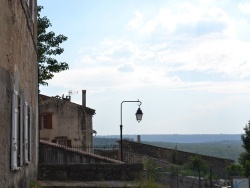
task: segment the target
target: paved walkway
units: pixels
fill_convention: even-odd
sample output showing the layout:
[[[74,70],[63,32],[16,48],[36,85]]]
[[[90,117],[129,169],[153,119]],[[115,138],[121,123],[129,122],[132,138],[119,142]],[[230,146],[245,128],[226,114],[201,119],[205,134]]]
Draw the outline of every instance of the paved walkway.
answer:
[[[73,188],[99,188],[97,187],[104,188],[126,188],[124,187],[131,188],[137,188],[139,187],[139,183],[138,182],[128,181],[93,181],[89,182],[73,181],[39,181],[39,185],[46,188],[56,188],[60,187]]]

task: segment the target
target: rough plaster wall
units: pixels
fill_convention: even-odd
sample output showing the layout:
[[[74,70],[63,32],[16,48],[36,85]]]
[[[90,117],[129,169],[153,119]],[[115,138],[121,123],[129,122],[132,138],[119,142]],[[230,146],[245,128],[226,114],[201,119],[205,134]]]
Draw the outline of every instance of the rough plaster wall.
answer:
[[[72,140],[71,141],[72,145],[82,146],[87,147],[85,146],[92,147],[92,115],[87,114],[81,106],[73,104],[68,101],[60,100],[62,99],[51,98],[40,103],[40,114],[48,112],[53,114],[52,117],[52,129],[40,129],[40,139],[47,139],[51,141],[58,136],[65,136]]]
[[[43,138],[48,138],[50,141],[59,136],[65,136],[72,140],[72,144],[75,145],[80,145],[81,143],[80,141],[82,137],[83,137],[82,132],[79,128],[79,119],[81,119],[81,117],[79,117],[78,109],[78,105],[74,105],[67,101],[62,100],[60,99],[52,98],[42,102],[40,106],[40,113],[52,113],[52,129],[44,129],[40,130],[40,137]]]
[[[58,113],[58,126],[59,128],[58,132],[58,136],[66,136],[71,139],[78,139],[78,112],[77,114],[78,109],[77,105],[73,105],[67,101],[63,101],[63,99],[60,104],[60,113]]]
[[[5,183],[8,175],[8,170],[6,173],[6,169],[10,168],[10,162],[8,159],[9,154],[10,156],[10,152],[8,148],[10,148],[10,138],[5,138],[7,137],[3,135],[10,135],[10,131],[9,126],[11,123],[11,88],[10,90],[11,83],[10,76],[8,72],[4,69],[0,67],[0,89],[1,87],[0,94],[0,136],[0,143],[1,141],[0,148],[1,153],[0,156],[0,188]]]
[[[39,106],[39,111],[40,115],[46,113],[52,113],[52,129],[42,129],[38,132],[40,132],[40,139],[49,139],[47,140],[52,141],[57,134],[57,127],[54,125],[58,124],[57,112],[57,108],[56,108],[58,104],[57,103],[57,99],[53,103],[53,100],[49,99],[50,100],[43,101]]]
[[[30,181],[36,178],[37,172],[37,161],[38,157],[37,154],[38,150],[37,141],[38,140],[37,133],[37,119],[38,111],[37,93],[38,95],[37,78],[36,49],[35,44],[36,37],[33,37],[34,33],[28,28],[26,16],[24,13],[23,7],[20,0],[11,1],[7,0],[1,0],[0,7],[0,60],[0,128],[0,139],[1,143],[0,148],[0,187],[28,187]],[[18,172],[14,172],[10,170],[10,148],[11,126],[11,102],[13,89],[13,85],[15,70],[17,74],[19,82],[19,96],[24,99],[25,97],[24,93],[26,92],[26,100],[32,108],[32,157],[30,165],[23,165],[22,170]],[[33,22],[30,22],[32,27]]]
[[[87,114],[86,117],[86,143],[88,147],[92,147],[93,132],[92,123],[92,115]]]

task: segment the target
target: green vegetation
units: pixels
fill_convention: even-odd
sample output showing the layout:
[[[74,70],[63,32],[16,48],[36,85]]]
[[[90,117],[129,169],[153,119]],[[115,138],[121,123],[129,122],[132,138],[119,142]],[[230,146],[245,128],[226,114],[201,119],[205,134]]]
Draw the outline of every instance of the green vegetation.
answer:
[[[238,163],[240,155],[240,154],[244,152],[244,148],[242,146],[242,141],[240,140],[226,140],[224,141],[209,142],[199,143],[183,143],[163,142],[142,142],[146,144],[147,144],[161,147],[166,148],[193,153],[199,154],[216,157],[228,159],[231,159]],[[94,138],[94,145],[98,146],[103,145],[115,145],[119,144],[116,142],[120,139],[114,138]],[[175,158],[173,154],[173,162]]]
[[[241,153],[239,160],[240,163],[243,167],[245,171],[245,176],[250,176],[250,121],[248,121],[248,123],[244,128],[245,134],[242,134],[241,138],[243,143],[243,145],[242,145],[245,150],[245,151]]]
[[[227,171],[230,177],[231,176],[243,176],[244,174],[243,173],[243,169],[242,165],[236,164],[231,164],[233,165],[229,165],[227,168]]]
[[[41,187],[37,181],[32,181],[30,187],[31,188],[41,188]]]
[[[141,182],[141,186],[139,187],[146,188],[162,188],[167,187],[156,182],[159,181],[162,177],[162,176],[160,172],[161,167],[158,165],[157,165],[156,161],[152,160],[153,159],[148,159],[146,163],[144,165],[145,170],[146,168],[147,174],[146,181],[145,179]]]
[[[60,44],[67,40],[67,37],[63,35],[58,35],[57,37],[53,31],[47,32],[47,29],[52,26],[52,25],[50,21],[47,17],[41,17],[41,11],[43,8],[42,6],[38,6],[37,9],[38,13],[37,24],[37,58],[39,66],[39,85],[49,85],[46,81],[53,78],[54,77],[54,73],[57,73],[68,69],[69,68],[67,63],[63,62],[58,62],[54,57],[63,53],[64,49],[60,47]]]
[[[188,163],[187,162],[186,166],[192,169],[207,169],[208,167],[207,161],[206,161],[201,158],[202,157],[197,155],[195,156],[191,156]]]
[[[158,165],[157,165],[156,161],[152,160],[153,159],[148,159],[146,163],[144,165],[145,170],[146,168],[147,174],[147,180],[149,181],[153,181],[153,182],[157,180],[158,178],[159,180],[160,174],[160,173],[158,169],[161,167]]]
[[[182,151],[194,153],[199,154],[216,157],[230,159],[234,160],[237,164],[240,154],[245,150],[242,146],[242,141],[232,140],[228,140],[230,141],[209,142],[201,143],[180,143],[160,142],[143,142],[147,144],[148,144],[165,148],[174,149],[176,149]]]
[[[169,188],[167,187],[155,182],[156,181],[143,181],[140,186],[142,188]]]

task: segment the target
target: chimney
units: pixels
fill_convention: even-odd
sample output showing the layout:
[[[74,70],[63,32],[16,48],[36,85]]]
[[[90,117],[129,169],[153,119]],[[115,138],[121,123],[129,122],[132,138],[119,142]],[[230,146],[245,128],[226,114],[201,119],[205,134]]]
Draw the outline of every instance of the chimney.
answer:
[[[140,143],[141,143],[141,136],[139,135],[137,135],[137,142]]]
[[[82,106],[86,107],[86,90],[82,90]]]

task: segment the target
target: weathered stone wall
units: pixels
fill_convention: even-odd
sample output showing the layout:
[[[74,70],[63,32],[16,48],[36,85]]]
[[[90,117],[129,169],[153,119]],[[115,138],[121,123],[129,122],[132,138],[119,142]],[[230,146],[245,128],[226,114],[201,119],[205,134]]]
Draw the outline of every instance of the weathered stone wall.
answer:
[[[13,1],[5,0],[1,0],[0,7],[0,142],[1,140],[0,149],[0,187],[28,187],[32,180],[36,179],[38,166],[37,162],[38,160],[38,128],[37,124],[38,120],[38,102],[37,98],[38,92],[38,71],[37,67],[36,50],[36,0],[33,1],[35,9],[30,9],[25,0],[17,0]],[[12,95],[15,87],[18,91],[18,94],[22,100],[27,102],[31,108],[31,117],[32,121],[31,130],[32,135],[31,140],[31,159],[28,165],[23,164],[21,167],[21,171],[11,171],[11,162],[10,160],[11,156],[12,106]]]
[[[66,180],[85,181],[108,180],[126,180],[131,181],[136,180],[140,180],[143,172],[143,166],[140,162],[136,164],[70,164],[52,165],[54,164],[48,165],[39,165],[39,179],[44,180]]]
[[[217,183],[214,181],[212,181],[212,186],[210,186],[210,180],[208,179],[201,178],[200,181],[198,176],[183,176],[179,174],[180,175],[173,175],[169,173],[164,173],[160,175],[162,176],[162,180],[160,181],[162,185],[168,186],[172,188],[188,188],[186,187],[198,188],[203,187],[201,188],[206,188],[215,187],[213,186]]]
[[[209,167],[215,170],[216,169],[223,169],[230,164],[234,163],[234,161],[229,159],[225,159],[214,157],[207,156],[203,155],[181,151],[159,147],[141,143],[134,142],[126,140],[123,141],[125,159],[126,161],[126,153],[128,153],[133,155],[135,156],[127,156],[132,158],[134,159],[133,163],[136,159],[140,160],[143,159],[143,156],[146,156],[164,161],[168,163],[171,163],[181,165],[187,163],[191,156],[196,156],[198,155],[208,163]],[[128,152],[126,150],[127,148]]]
[[[74,142],[71,144],[80,144],[80,138],[82,137],[82,133],[78,124],[78,119],[77,106],[69,104],[69,101],[63,100],[58,98],[58,99],[53,97],[47,100],[40,102],[40,114],[47,113],[52,113],[52,129],[41,129],[40,132],[40,138],[43,139],[45,138],[51,141],[57,137],[64,136],[73,139]]]
[[[39,164],[65,164],[94,163],[124,163],[122,162],[117,160],[87,152],[85,151],[73,148],[67,147],[52,143],[46,141],[40,140],[39,151]]]
[[[66,137],[71,140],[71,144],[74,145],[86,147],[92,147],[92,116],[84,111],[85,107],[60,98],[51,97],[46,100],[40,102],[40,114],[48,113],[52,113],[52,129],[40,129],[40,139],[51,141],[57,137]]]

